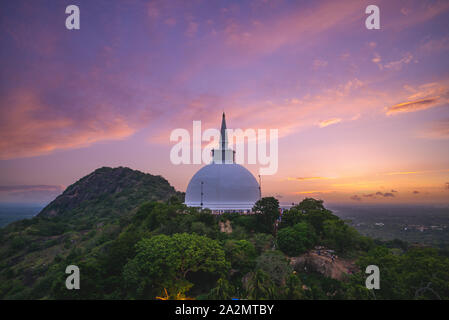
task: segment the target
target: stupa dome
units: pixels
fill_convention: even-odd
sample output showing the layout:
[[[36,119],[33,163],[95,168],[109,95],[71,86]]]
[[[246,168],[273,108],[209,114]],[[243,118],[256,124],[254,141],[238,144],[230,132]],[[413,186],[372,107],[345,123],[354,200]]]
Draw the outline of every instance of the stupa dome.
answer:
[[[212,210],[251,210],[255,203],[259,198],[259,184],[253,175],[244,167],[238,164],[222,164],[212,163],[202,168],[193,176],[188,185],[185,198],[185,203],[187,206],[208,208]]]
[[[216,211],[250,211],[253,207],[255,203],[260,197],[260,190],[258,182],[252,174],[244,167],[235,163],[234,158],[235,152],[228,148],[225,117],[224,112],[221,129],[220,145],[219,149],[212,150],[213,159],[212,163],[207,165],[199,170],[192,178],[189,183],[186,191],[185,202],[186,206],[206,208]]]

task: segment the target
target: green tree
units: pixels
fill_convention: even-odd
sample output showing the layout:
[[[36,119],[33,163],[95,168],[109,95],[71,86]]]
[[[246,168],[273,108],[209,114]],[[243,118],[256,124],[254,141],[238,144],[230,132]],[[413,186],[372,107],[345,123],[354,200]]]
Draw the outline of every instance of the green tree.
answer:
[[[273,233],[274,224],[275,220],[279,217],[279,202],[276,198],[272,197],[266,197],[261,199],[256,202],[253,208],[255,215],[257,224],[256,227],[260,232],[269,233]]]
[[[341,253],[346,253],[352,250],[356,249],[358,241],[360,237],[357,231],[353,228],[347,225],[343,221],[339,219],[340,220],[328,220],[324,221],[323,226],[323,232],[324,244],[329,247],[335,249]]]
[[[296,208],[303,213],[308,213],[314,211],[324,211],[328,210],[324,207],[323,202],[323,200],[317,200],[313,198],[306,198],[303,200],[297,205],[294,207]]]
[[[282,220],[280,224],[280,228],[291,227],[292,227],[296,224],[307,220],[304,213],[296,207],[293,207],[288,210],[284,211],[282,216]]]
[[[224,251],[218,242],[204,236],[183,233],[170,236],[164,235],[160,235],[149,238],[143,239],[136,244],[136,254],[135,258],[129,261],[124,269],[124,276],[129,286],[137,286],[137,295],[142,296],[146,296],[150,294],[160,294],[165,287],[171,293],[179,293],[183,294],[189,290],[193,284],[186,279],[188,273],[201,271],[214,274],[221,275],[228,269],[229,265],[226,261]]]
[[[329,220],[338,220],[340,219],[336,216],[329,210],[324,207],[322,200],[318,200],[311,198],[305,198],[302,202],[295,206],[285,213],[283,215],[282,219],[281,228],[286,227],[292,226],[300,222],[306,221],[312,225],[317,235],[321,236],[323,231],[324,225],[324,221]]]
[[[227,261],[230,261],[232,268],[237,270],[242,273],[246,273],[250,271],[254,267],[255,263],[255,258],[257,254],[254,245],[250,242],[246,240],[226,240],[224,247]]]
[[[287,277],[285,287],[284,285],[283,292],[283,299],[290,300],[304,299],[304,293],[302,287],[302,283],[300,279],[297,275],[292,273]]]
[[[241,226],[244,228],[245,228],[246,232],[250,232],[254,231],[255,227],[257,223],[256,217],[253,215],[240,215],[234,220],[233,224]]]
[[[292,227],[283,228],[278,231],[277,238],[277,243],[281,251],[290,256],[296,256],[304,253],[315,245],[317,238],[315,233],[312,227],[306,222],[302,222],[297,224]]]
[[[209,299],[218,300],[229,300],[233,297],[235,290],[235,289],[225,278],[221,278],[217,280],[216,288],[215,286],[210,292],[208,296]]]
[[[203,222],[199,221],[196,221],[191,224],[191,228],[190,228],[192,233],[195,233],[199,235],[207,235],[209,232],[209,230]]]

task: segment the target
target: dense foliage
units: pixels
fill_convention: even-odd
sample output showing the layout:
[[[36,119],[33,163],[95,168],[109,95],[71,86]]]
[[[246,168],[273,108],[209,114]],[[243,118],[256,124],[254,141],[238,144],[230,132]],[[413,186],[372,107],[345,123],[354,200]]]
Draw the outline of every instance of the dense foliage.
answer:
[[[282,251],[290,256],[296,256],[304,253],[310,249],[315,245],[317,241],[317,237],[314,231],[312,226],[306,222],[300,222],[291,227],[282,228],[277,235],[277,242],[279,247]]]
[[[215,240],[195,234],[182,233],[169,236],[161,234],[150,238],[145,238],[139,241],[136,245],[136,256],[126,264],[123,271],[124,279],[128,288],[133,288],[130,290],[136,290],[136,296],[144,298],[149,296],[153,296],[159,293],[164,289],[168,289],[168,292],[174,292],[183,294],[190,289],[193,284],[187,280],[187,276],[191,273],[205,273],[221,275],[225,274],[228,268],[228,264],[225,259],[224,251],[221,245]]]
[[[308,198],[284,213],[279,223],[279,202],[273,198],[264,198],[255,204],[255,215],[241,215],[233,213],[214,215],[209,211],[189,208],[182,204],[182,195],[174,192],[159,199],[149,199],[135,207],[128,203],[129,209],[118,214],[112,204],[111,215],[79,214],[79,206],[86,209],[85,204],[69,205],[69,211],[60,208],[58,214],[50,215],[48,209],[38,217],[17,222],[0,231],[0,299],[229,299],[233,298],[252,299],[449,299],[449,258],[436,249],[413,246],[400,241],[380,242],[361,236],[324,206],[322,201]],[[310,264],[305,268],[294,263],[304,257],[327,259],[312,253],[316,246],[325,247],[355,268],[352,272],[341,277],[332,277]],[[67,290],[65,286],[65,267],[72,264],[77,265],[81,273],[81,290]],[[365,267],[372,264],[379,266],[381,273],[380,290],[368,290],[365,286]],[[94,203],[89,212],[101,207],[107,208],[109,204],[89,196],[88,203]],[[232,232],[220,230],[224,222],[231,226]],[[111,194],[99,196],[111,202]],[[125,174],[118,179],[129,181]],[[333,268],[333,260],[326,267]],[[128,192],[129,186],[120,191]]]

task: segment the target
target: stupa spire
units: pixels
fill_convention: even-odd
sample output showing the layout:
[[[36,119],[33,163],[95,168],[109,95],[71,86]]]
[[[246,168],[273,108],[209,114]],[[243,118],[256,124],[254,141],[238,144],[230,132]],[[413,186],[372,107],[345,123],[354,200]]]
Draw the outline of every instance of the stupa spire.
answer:
[[[235,163],[235,152],[228,147],[228,139],[227,128],[226,124],[225,113],[223,112],[222,116],[222,120],[220,132],[220,138],[219,145],[218,149],[212,150],[213,163],[230,164]]]
[[[228,141],[226,129],[227,129],[226,124],[225,114],[223,111],[222,118],[221,128],[220,133],[221,131],[220,140],[220,146],[222,150],[223,150],[227,149],[228,145]]]

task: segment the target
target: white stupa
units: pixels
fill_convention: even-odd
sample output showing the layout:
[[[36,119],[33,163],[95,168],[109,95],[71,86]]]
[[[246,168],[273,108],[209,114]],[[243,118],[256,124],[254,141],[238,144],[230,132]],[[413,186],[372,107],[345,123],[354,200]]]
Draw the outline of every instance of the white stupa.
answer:
[[[256,201],[260,199],[260,188],[258,183],[254,176],[244,167],[235,163],[235,151],[228,147],[228,139],[226,131],[226,126],[225,115],[223,112],[219,149],[212,150],[212,163],[202,168],[193,176],[188,185],[185,197],[185,205],[192,207],[196,207],[207,208],[217,213],[233,211],[236,212],[250,212]]]

